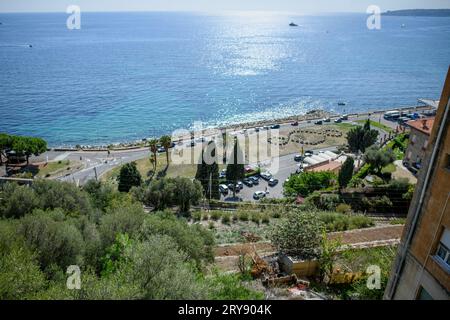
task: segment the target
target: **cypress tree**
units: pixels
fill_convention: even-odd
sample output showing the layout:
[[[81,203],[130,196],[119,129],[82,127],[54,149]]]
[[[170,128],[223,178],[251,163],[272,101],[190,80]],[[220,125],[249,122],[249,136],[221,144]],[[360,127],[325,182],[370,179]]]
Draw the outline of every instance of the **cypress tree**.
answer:
[[[201,158],[197,166],[197,170],[195,178],[201,183],[207,199],[220,199],[219,184],[219,168],[216,153],[216,147],[214,142],[210,142],[206,148],[207,149],[202,150]],[[205,159],[205,150],[208,157],[208,159]]]
[[[234,184],[233,191],[233,196],[235,199],[236,193],[236,185],[239,180],[245,178],[244,165],[244,159],[243,154],[239,146],[237,138],[235,138],[234,147],[230,159],[230,161],[227,166],[227,170],[226,175],[227,180]]]
[[[354,165],[354,160],[352,157],[348,157],[342,166],[342,167],[339,173],[338,178],[339,186],[342,188],[346,187],[350,181],[353,175]]]

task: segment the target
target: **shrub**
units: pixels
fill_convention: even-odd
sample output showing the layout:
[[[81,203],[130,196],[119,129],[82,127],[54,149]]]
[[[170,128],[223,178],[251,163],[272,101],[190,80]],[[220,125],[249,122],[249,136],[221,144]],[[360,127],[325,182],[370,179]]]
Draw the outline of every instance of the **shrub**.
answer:
[[[179,219],[171,212],[162,212],[146,217],[143,223],[140,231],[140,235],[144,240],[156,234],[170,237],[186,255],[188,259],[192,259],[199,267],[202,261],[205,261],[209,262],[213,260],[212,247],[214,243],[214,238],[211,232],[204,229],[201,225],[197,224],[189,225],[186,221]]]
[[[280,211],[276,210],[274,210],[273,212],[272,210],[271,217],[277,219],[281,217],[281,215]]]
[[[352,210],[351,206],[347,204],[342,203],[340,204],[336,207],[336,212],[346,214],[351,212]]]
[[[259,213],[255,212],[256,213],[252,213],[251,216],[251,221],[253,221],[255,223],[259,224],[261,219],[261,215]]]
[[[328,171],[324,172],[306,172],[298,174],[292,175],[291,176],[288,181],[284,183],[284,194],[287,196],[294,196],[299,195],[306,196],[310,195],[313,191],[325,189],[331,186],[334,182],[336,178],[335,174],[331,172]]]
[[[249,220],[249,216],[248,212],[244,211],[239,211],[238,214],[239,220],[243,221],[247,221]]]
[[[36,195],[33,189],[26,186],[20,186],[15,183],[7,183],[0,187],[1,194],[0,199],[0,216],[7,218],[19,218],[30,212],[34,209],[39,207],[39,200]]]
[[[44,209],[52,209],[61,208],[67,213],[89,214],[92,209],[90,200],[88,194],[84,192],[72,183],[49,180],[38,180],[33,183],[32,188],[34,190],[39,201],[39,208]]]
[[[320,219],[326,227],[327,232],[333,232],[364,228],[373,226],[374,222],[372,218],[362,215],[345,215],[340,213],[332,212],[323,212],[318,215]]]
[[[64,270],[67,266],[75,264],[81,264],[81,259],[84,248],[84,243],[82,235],[76,227],[68,221],[64,220],[64,214],[61,210],[43,212],[42,210],[37,210],[32,214],[24,217],[19,221],[18,232],[24,238],[27,245],[31,248],[39,253],[38,260],[43,271],[55,264]]]
[[[302,211],[296,210],[288,214],[286,218],[281,220],[274,228],[271,234],[271,240],[278,248],[282,252],[299,256],[303,258],[314,258],[318,257],[320,253],[321,233],[323,225],[315,212],[309,211]]]
[[[41,271],[37,262],[36,255],[26,248],[15,247],[10,252],[2,252],[0,255],[0,300],[34,299],[37,292],[45,289],[46,281],[45,276]]]
[[[222,218],[222,223],[226,224],[230,223],[231,220],[230,215],[229,213],[223,213]]]
[[[140,173],[138,170],[135,162],[131,162],[126,164],[121,167],[119,175],[117,179],[118,179],[118,190],[121,192],[129,192],[132,187],[135,186],[140,186],[142,182],[142,178]]]
[[[202,213],[200,211],[196,211],[192,213],[192,217],[193,221],[200,221],[202,217]]]
[[[141,205],[137,204],[133,204],[122,207],[109,210],[106,215],[101,218],[100,224],[99,228],[103,245],[105,248],[111,245],[115,241],[117,234],[128,234],[132,238],[138,234],[144,221],[145,216],[146,216]]]
[[[368,197],[363,197],[362,199],[362,203],[366,210],[370,212],[391,212],[392,210],[393,204],[389,197],[385,196],[380,196],[382,197],[376,196],[378,197],[366,198]]]
[[[266,213],[265,213],[261,215],[261,219],[262,223],[268,224],[270,222],[270,218],[268,214]]]
[[[220,211],[212,211],[211,215],[210,216],[211,219],[215,221],[219,220],[221,218],[222,214]]]

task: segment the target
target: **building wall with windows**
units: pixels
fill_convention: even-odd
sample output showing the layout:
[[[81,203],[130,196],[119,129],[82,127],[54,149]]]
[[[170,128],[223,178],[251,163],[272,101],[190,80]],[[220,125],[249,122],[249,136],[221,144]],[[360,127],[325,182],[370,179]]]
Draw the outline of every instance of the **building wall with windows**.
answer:
[[[421,166],[425,155],[426,148],[427,149],[431,132],[434,122],[434,118],[429,118],[410,121],[406,123],[411,130],[410,133],[408,146],[405,155],[404,161],[405,161],[411,166],[415,166],[418,170]]]
[[[449,103],[450,89],[450,68],[449,70],[432,131],[424,155],[422,168],[420,172],[415,192],[412,200],[397,256],[385,294],[385,299],[450,299],[450,264],[448,251],[450,244],[450,133],[449,125],[450,109]]]

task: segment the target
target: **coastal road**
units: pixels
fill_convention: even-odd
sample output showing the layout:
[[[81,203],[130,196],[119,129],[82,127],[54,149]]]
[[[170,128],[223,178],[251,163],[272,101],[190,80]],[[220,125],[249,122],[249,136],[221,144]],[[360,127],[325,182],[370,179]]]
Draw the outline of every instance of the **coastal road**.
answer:
[[[74,173],[63,176],[58,178],[59,180],[73,182],[81,186],[91,179],[99,178],[104,174],[114,168],[123,164],[145,158],[150,156],[148,148],[143,148],[118,151],[111,151],[109,155],[106,151],[77,151],[72,152],[50,151],[32,159],[33,162],[68,160],[82,161],[83,169]],[[280,181],[276,187],[267,187],[271,197],[281,197],[282,193],[282,184],[291,174],[296,171],[296,162],[293,160],[294,154],[284,156],[280,157],[280,170],[273,176]],[[246,199],[252,199],[253,192],[257,190],[264,191],[267,185],[267,181],[261,180],[260,185],[252,188],[245,187],[241,192],[242,196]],[[386,120],[382,117],[383,113],[374,113],[370,115],[370,119],[394,129],[397,127],[397,123]],[[351,123],[357,120],[366,120],[369,116],[367,115],[354,115],[349,117],[349,121],[344,121]],[[315,126],[313,121],[300,121],[298,127],[306,127]],[[293,128],[290,122],[280,123],[281,129],[288,129]],[[250,128],[245,131],[247,135],[255,134],[254,128]],[[384,136],[385,131],[376,127],[373,128],[380,132],[380,138]],[[243,133],[243,129],[231,131],[231,134]],[[331,117],[331,124],[338,117]],[[333,150],[333,147],[317,151]],[[410,108],[411,113],[417,110],[414,108]],[[183,145],[190,141],[187,140],[183,142]],[[279,123],[275,121],[272,123]]]
[[[58,160],[63,160],[67,159],[70,160],[81,161],[84,167],[83,169],[72,174],[69,174],[58,178],[58,180],[72,182],[76,183],[78,185],[82,185],[91,179],[98,179],[107,172],[118,166],[150,156],[148,148],[142,149],[123,151],[112,151],[108,156],[108,152],[78,152],[66,153]]]

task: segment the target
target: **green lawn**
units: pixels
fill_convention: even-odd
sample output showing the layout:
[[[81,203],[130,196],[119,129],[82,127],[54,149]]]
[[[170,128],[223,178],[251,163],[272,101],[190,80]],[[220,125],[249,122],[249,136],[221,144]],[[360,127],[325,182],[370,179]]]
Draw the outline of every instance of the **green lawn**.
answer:
[[[382,173],[392,173],[396,171],[396,167],[395,164],[392,163],[388,165],[382,169]]]
[[[385,125],[375,121],[370,120],[370,125],[374,127],[376,127],[389,133],[394,131],[393,129]],[[365,120],[356,120],[355,122],[363,124],[367,121]]]
[[[67,160],[61,160],[63,161],[49,162],[44,166],[40,166],[37,174],[36,177],[49,177],[53,176],[58,175],[64,172],[81,167],[81,165],[79,162]]]

